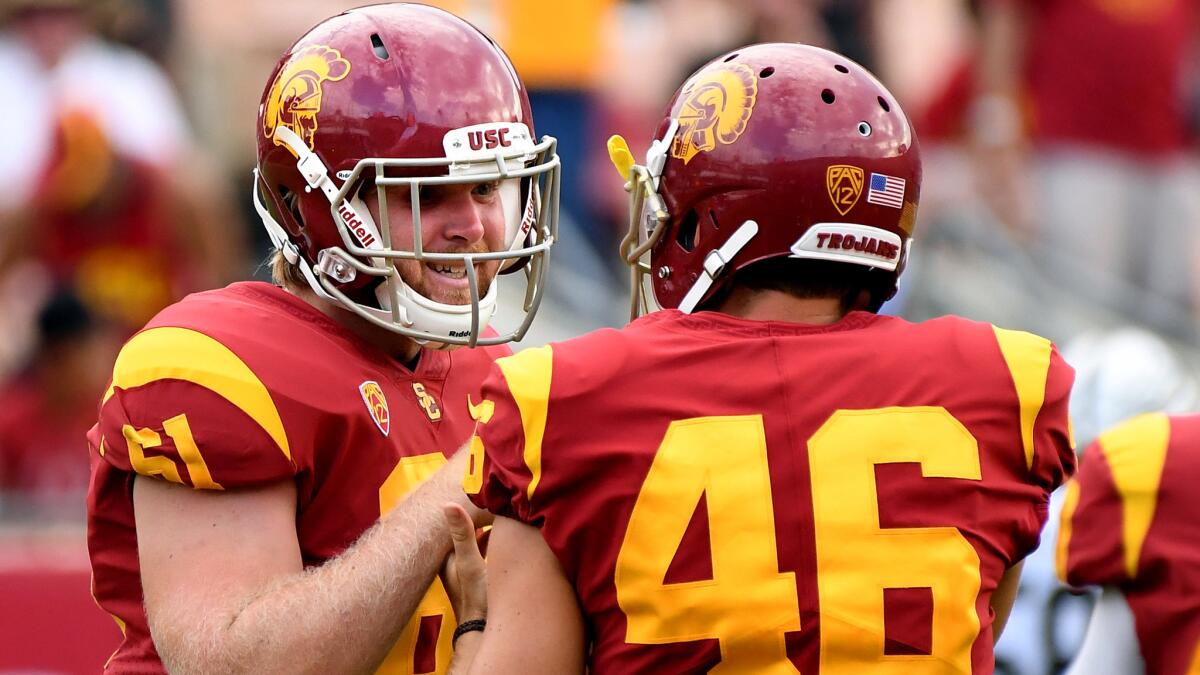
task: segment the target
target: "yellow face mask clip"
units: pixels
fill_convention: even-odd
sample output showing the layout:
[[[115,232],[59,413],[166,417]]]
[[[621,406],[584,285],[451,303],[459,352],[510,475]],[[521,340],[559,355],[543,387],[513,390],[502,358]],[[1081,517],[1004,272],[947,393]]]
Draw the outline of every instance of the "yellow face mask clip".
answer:
[[[620,244],[621,257],[631,266],[631,320],[648,311],[650,305],[644,284],[644,276],[650,272],[649,260],[643,260],[661,236],[669,219],[669,213],[657,192],[655,178],[645,166],[636,163],[625,139],[619,135],[614,135],[606,142],[610,159],[625,183],[625,190],[630,193],[630,214],[628,230]]]

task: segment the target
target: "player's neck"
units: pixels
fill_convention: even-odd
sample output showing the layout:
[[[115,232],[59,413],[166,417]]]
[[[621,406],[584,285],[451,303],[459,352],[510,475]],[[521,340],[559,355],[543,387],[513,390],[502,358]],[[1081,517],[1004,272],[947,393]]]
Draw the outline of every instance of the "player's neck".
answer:
[[[751,290],[743,288],[735,288],[715,309],[720,312],[744,319],[759,321],[776,321],[816,325],[834,324],[846,314],[839,298],[799,298],[786,292],[771,290]]]
[[[354,334],[365,342],[385,352],[410,369],[414,367],[421,349],[420,345],[411,339],[374,325],[337,304],[319,296],[309,288],[284,288],[303,300]]]

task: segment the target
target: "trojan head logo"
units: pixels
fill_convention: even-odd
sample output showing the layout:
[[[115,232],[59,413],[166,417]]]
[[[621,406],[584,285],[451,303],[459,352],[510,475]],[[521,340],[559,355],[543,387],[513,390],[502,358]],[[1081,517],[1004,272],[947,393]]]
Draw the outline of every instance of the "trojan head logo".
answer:
[[[428,393],[422,383],[414,382],[412,387],[419,404],[426,413],[431,422],[441,420],[442,414],[436,401],[432,395]]]
[[[671,155],[687,164],[697,153],[714,150],[718,143],[726,145],[734,143],[745,130],[756,102],[757,78],[752,70],[744,64],[725,63],[705,71],[688,84],[680,96],[682,102],[677,115],[679,126],[671,147]]]
[[[382,433],[387,436],[390,429],[390,417],[387,402],[380,385],[374,381],[365,381],[359,387],[361,395],[372,418]]]
[[[864,183],[864,173],[861,168],[848,165],[832,165],[827,168],[827,187],[828,193],[835,207],[841,215],[845,216],[857,202],[861,194]]]
[[[272,84],[263,113],[264,132],[269,137],[274,137],[275,130],[281,126],[289,128],[301,138],[309,148],[313,149],[313,137],[317,127],[317,116],[321,109],[323,93],[322,89],[324,81],[339,81],[346,77],[351,67],[350,62],[343,58],[338,50],[323,46],[309,46],[296,53],[280,71]],[[286,147],[295,155],[294,150],[276,138],[274,144]]]

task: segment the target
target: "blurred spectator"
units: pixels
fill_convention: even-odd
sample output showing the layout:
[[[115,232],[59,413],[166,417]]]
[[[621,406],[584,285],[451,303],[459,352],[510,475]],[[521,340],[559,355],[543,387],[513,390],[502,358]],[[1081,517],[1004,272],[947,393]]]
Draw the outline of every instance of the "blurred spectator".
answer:
[[[93,22],[99,4],[81,0],[0,0],[0,90],[15,98],[5,106],[5,152],[0,155],[0,182],[9,187],[0,194],[0,211],[16,209],[32,195],[37,167],[45,166],[53,148],[55,124],[63,110],[85,110],[92,114],[118,153],[163,168],[173,166],[188,144],[186,120],[168,80],[157,66],[137,52],[105,42],[95,34]]]
[[[13,149],[0,156],[0,179],[15,188],[0,195],[0,274],[6,274],[19,259],[31,257],[45,265],[59,284],[73,284],[93,311],[131,327],[140,326],[155,311],[187,291],[219,285],[246,275],[242,235],[227,193],[205,155],[191,144],[181,106],[160,67],[137,52],[102,40],[95,31],[99,7],[118,9],[112,2],[88,3],[81,0],[0,0],[0,90],[21,93],[21,99],[6,107]]]
[[[225,189],[207,157],[191,143],[181,104],[160,67],[140,53],[102,39],[96,29],[101,10],[120,10],[117,0],[0,0],[0,91],[6,91],[4,150],[0,157],[0,251],[0,328],[8,337],[0,354],[0,491],[4,515],[80,519],[88,466],[83,441],[117,341],[182,294],[221,284],[247,274],[240,230]],[[34,322],[30,315],[49,295],[49,300]]]
[[[1189,151],[1186,70],[1198,31],[1196,0],[983,0],[981,7],[981,48],[975,74],[975,95],[966,119],[977,154],[982,196],[1002,220],[1032,239],[1049,269],[1089,302],[1104,302],[1129,293],[1121,284],[1132,285],[1134,296],[1125,298],[1125,309],[1162,327],[1195,307],[1197,284],[1193,271],[1200,214],[1200,179]]]
[[[89,471],[85,434],[95,419],[95,403],[109,375],[106,366],[115,356],[118,338],[113,332],[93,318],[79,299],[66,290],[55,293],[39,312],[37,320],[37,346],[28,366],[0,390],[0,514],[11,519],[65,520],[82,523]]]
[[[176,21],[176,9],[174,0],[122,0],[111,14],[111,19],[103,32],[115,42],[126,45],[144,54],[161,66],[166,68],[174,50]]]
[[[7,269],[18,259],[31,258],[43,265],[57,285],[73,287],[92,312],[132,332],[173,300],[198,287],[195,257],[187,254],[186,232],[180,231],[171,202],[171,194],[160,173],[142,161],[116,154],[96,121],[87,112],[67,110],[60,121],[52,159],[7,238],[0,261],[0,269]]]

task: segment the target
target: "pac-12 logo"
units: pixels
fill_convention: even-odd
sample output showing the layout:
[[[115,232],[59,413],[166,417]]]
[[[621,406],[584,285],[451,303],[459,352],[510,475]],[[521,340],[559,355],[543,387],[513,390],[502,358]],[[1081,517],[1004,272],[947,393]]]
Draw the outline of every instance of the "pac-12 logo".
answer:
[[[671,155],[687,164],[697,154],[715,149],[718,143],[726,145],[734,143],[744,132],[754,109],[757,93],[757,77],[748,65],[737,63],[723,63],[701,73],[685,87],[680,96],[680,103],[676,117],[679,127],[671,145]]]
[[[835,207],[842,216],[846,215],[857,202],[861,194],[864,183],[864,171],[859,167],[847,165],[832,165],[827,168],[827,187],[828,193]]]
[[[263,124],[265,135],[274,139],[274,143],[286,147],[295,155],[295,151],[285,143],[274,137],[275,130],[281,126],[288,128],[298,135],[313,150],[313,139],[317,126],[317,117],[322,107],[323,83],[327,81],[340,81],[350,72],[351,65],[338,50],[327,46],[313,45],[298,51],[281,69],[272,84],[263,113]]]
[[[387,436],[390,429],[390,418],[387,401],[379,384],[374,381],[364,381],[359,387],[361,395],[372,418],[382,433]]]

